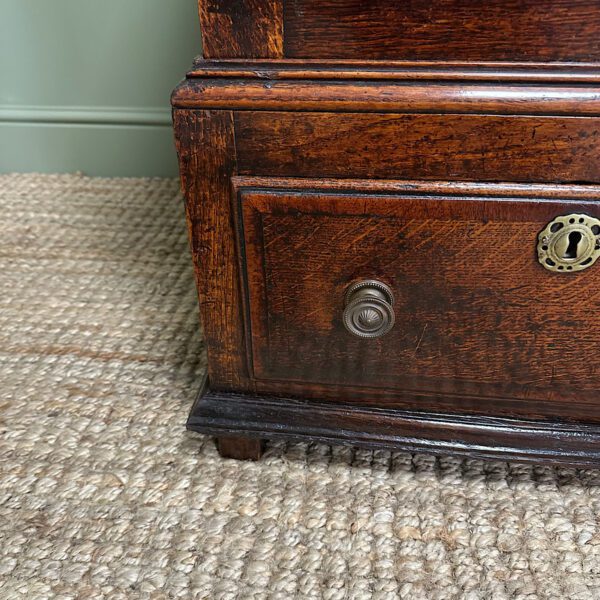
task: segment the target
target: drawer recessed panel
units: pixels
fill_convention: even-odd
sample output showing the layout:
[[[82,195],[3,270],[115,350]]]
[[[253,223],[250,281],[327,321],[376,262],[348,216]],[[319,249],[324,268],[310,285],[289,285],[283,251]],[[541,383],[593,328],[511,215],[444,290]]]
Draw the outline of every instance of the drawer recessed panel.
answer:
[[[597,360],[600,332],[600,263],[580,272],[556,273],[542,267],[537,256],[538,234],[558,215],[574,213],[600,217],[600,204],[592,201],[534,197],[469,196],[467,190],[459,196],[295,190],[241,189],[239,193],[239,238],[245,290],[249,366],[256,380],[283,381],[352,389],[354,395],[364,388],[366,397],[375,388],[392,395],[406,391],[480,396],[482,412],[494,414],[494,398],[509,398],[547,402],[550,415],[552,404],[574,401],[592,406],[599,405]],[[384,336],[365,339],[352,334],[344,324],[344,310],[348,287],[360,280],[379,280],[393,292],[394,326]]]

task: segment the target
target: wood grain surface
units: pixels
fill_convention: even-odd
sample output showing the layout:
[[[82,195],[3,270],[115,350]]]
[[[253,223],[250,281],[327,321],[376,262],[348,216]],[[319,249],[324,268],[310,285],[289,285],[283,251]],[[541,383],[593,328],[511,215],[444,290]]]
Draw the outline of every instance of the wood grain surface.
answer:
[[[537,234],[554,216],[571,212],[600,216],[600,203],[555,200],[494,198],[482,199],[349,195],[247,191],[241,198],[254,372],[257,378],[429,392],[442,391],[448,394],[519,398],[561,403],[576,401],[590,404],[589,417],[600,417],[600,399],[596,384],[597,374],[594,361],[582,356],[582,348],[593,348],[596,337],[595,314],[600,303],[598,269],[566,275],[552,274],[539,265],[536,258]],[[345,288],[359,279],[378,279],[390,285],[397,295],[396,326],[385,338],[361,341],[347,333],[341,321]],[[481,401],[481,411],[494,415],[494,402]]]
[[[239,111],[235,115],[236,144],[238,151],[238,169],[241,174],[273,176],[421,179],[447,179],[483,181],[557,182],[600,182],[600,118],[577,118],[439,114],[425,115],[399,114],[361,114],[270,112]]]
[[[600,79],[600,62],[565,63],[539,62],[528,62],[442,61],[410,61],[343,59],[219,59],[215,60],[198,57],[187,75],[191,78],[215,78],[219,77],[240,78],[254,78],[266,80],[281,79],[334,80],[393,80],[398,81],[413,80],[444,81],[449,80],[507,82],[597,83]]]
[[[205,53],[173,95],[174,118],[191,243],[208,350],[210,386],[191,414],[189,428],[218,435],[223,456],[258,457],[261,437],[282,436],[322,441],[597,466],[600,414],[595,357],[600,302],[599,267],[566,275],[551,273],[536,262],[537,233],[555,216],[576,211],[600,217],[600,5],[594,0],[506,0],[475,4],[467,0],[412,1],[308,0],[199,0]],[[341,321],[344,292],[350,283],[363,278],[378,278],[394,288],[396,327],[382,339],[359,341],[346,332]]]
[[[235,168],[235,157],[232,113],[225,111],[180,111],[174,111],[174,123],[188,227],[205,339],[208,350],[208,371],[213,385],[238,386],[245,383],[245,342],[242,334],[240,293],[233,228],[231,219],[230,180]]]
[[[174,105],[181,108],[224,108],[242,110],[323,111],[352,112],[447,113],[551,115],[600,115],[600,90],[597,85],[529,85],[469,83],[448,83],[350,81],[322,81],[317,85],[305,80],[215,79],[193,78],[183,83],[172,96]]]
[[[475,2],[471,0],[412,0],[406,3],[395,0],[286,0],[284,4],[285,56],[300,58],[320,57],[374,59],[453,60],[508,60],[587,61],[600,59],[600,6],[596,0],[553,0],[547,3],[536,0],[496,0],[492,2]]]
[[[353,405],[336,405],[315,401],[303,401],[289,396],[271,397],[209,391],[203,396],[198,398],[188,420],[187,427],[192,430],[215,435],[244,435],[251,439],[290,439],[367,447],[446,455],[451,454],[473,458],[494,459],[596,468],[600,465],[600,430],[598,426],[553,422],[536,422],[520,419],[504,419],[481,416],[463,416],[400,410],[385,410]]]
[[[202,30],[203,46],[203,55],[207,58],[230,57],[257,58],[278,58],[283,56],[283,15],[282,0],[199,0],[199,11]]]

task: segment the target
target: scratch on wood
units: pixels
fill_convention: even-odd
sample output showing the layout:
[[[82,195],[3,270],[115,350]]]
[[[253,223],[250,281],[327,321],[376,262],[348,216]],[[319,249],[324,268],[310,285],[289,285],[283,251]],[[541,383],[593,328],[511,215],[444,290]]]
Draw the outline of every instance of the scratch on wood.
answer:
[[[416,346],[414,354],[416,355],[419,349],[423,339],[425,333],[428,326],[428,324],[427,322],[424,326]]]

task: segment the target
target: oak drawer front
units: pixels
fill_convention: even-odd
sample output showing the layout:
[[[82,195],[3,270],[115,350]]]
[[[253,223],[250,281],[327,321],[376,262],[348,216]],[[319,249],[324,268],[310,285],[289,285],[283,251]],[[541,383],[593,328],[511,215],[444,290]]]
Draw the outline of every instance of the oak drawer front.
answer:
[[[536,182],[600,182],[600,117],[521,116],[461,114],[401,114],[241,111],[234,113],[238,167],[240,174],[293,177],[351,177],[407,179]]]
[[[539,264],[536,253],[539,232],[557,216],[577,212],[600,218],[600,204],[591,201],[545,198],[487,197],[462,191],[461,195],[377,192],[373,193],[249,188],[239,188],[238,224],[241,268],[243,279],[250,373],[258,380],[334,387],[371,397],[375,388],[390,398],[405,391],[481,397],[481,411],[494,415],[496,398],[525,399],[548,407],[548,414],[556,414],[553,405],[574,402],[589,406],[590,419],[600,419],[597,358],[600,330],[600,262],[579,273],[552,273]],[[349,333],[343,325],[344,298],[349,284],[365,279],[376,279],[390,286],[395,296],[395,325],[384,337],[362,340]]]

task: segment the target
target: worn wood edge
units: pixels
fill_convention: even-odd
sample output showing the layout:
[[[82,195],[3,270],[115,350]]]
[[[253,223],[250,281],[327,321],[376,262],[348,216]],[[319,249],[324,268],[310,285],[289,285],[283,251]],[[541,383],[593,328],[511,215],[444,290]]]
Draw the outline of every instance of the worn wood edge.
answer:
[[[425,194],[449,196],[480,196],[494,198],[506,198],[517,197],[546,199],[600,200],[600,185],[526,183],[492,182],[403,180],[349,179],[324,178],[310,179],[295,177],[273,177],[236,175],[230,178],[235,192],[248,189],[286,191],[317,192],[390,193],[407,195],[414,194],[418,195]]]
[[[257,438],[308,441],[444,455],[448,454],[474,458],[557,464],[580,467],[600,467],[600,428],[591,425],[480,416],[421,413],[414,411],[361,407],[283,397],[251,395],[209,390],[204,382],[188,419],[187,428],[192,431],[217,436],[244,436]]]
[[[186,80],[174,90],[171,99],[173,107],[187,109],[256,110],[343,112],[374,112],[488,114],[600,116],[600,86],[582,85],[530,85],[438,82],[433,83],[389,81],[326,81],[227,79],[197,79]]]
[[[261,59],[224,59],[214,60],[197,57],[187,75],[190,78],[217,78],[221,77],[271,79],[281,79],[414,80],[512,81],[519,82],[533,81],[592,83],[600,82],[600,63],[536,63],[435,61],[381,61],[302,59],[269,60]]]
[[[185,200],[186,219],[202,322],[208,351],[208,369],[213,381],[232,386],[249,385],[245,365],[245,340],[241,332],[242,313],[239,300],[239,293],[234,231],[231,214],[232,204],[230,179],[236,168],[233,115],[227,111],[178,111],[173,111],[176,149],[179,156],[181,187]]]
[[[284,56],[283,39],[283,0],[252,0],[252,2],[216,2],[208,0],[198,0],[198,9],[202,33],[210,31],[210,35],[203,35],[203,56],[212,59],[242,58],[247,59],[280,59]]]

